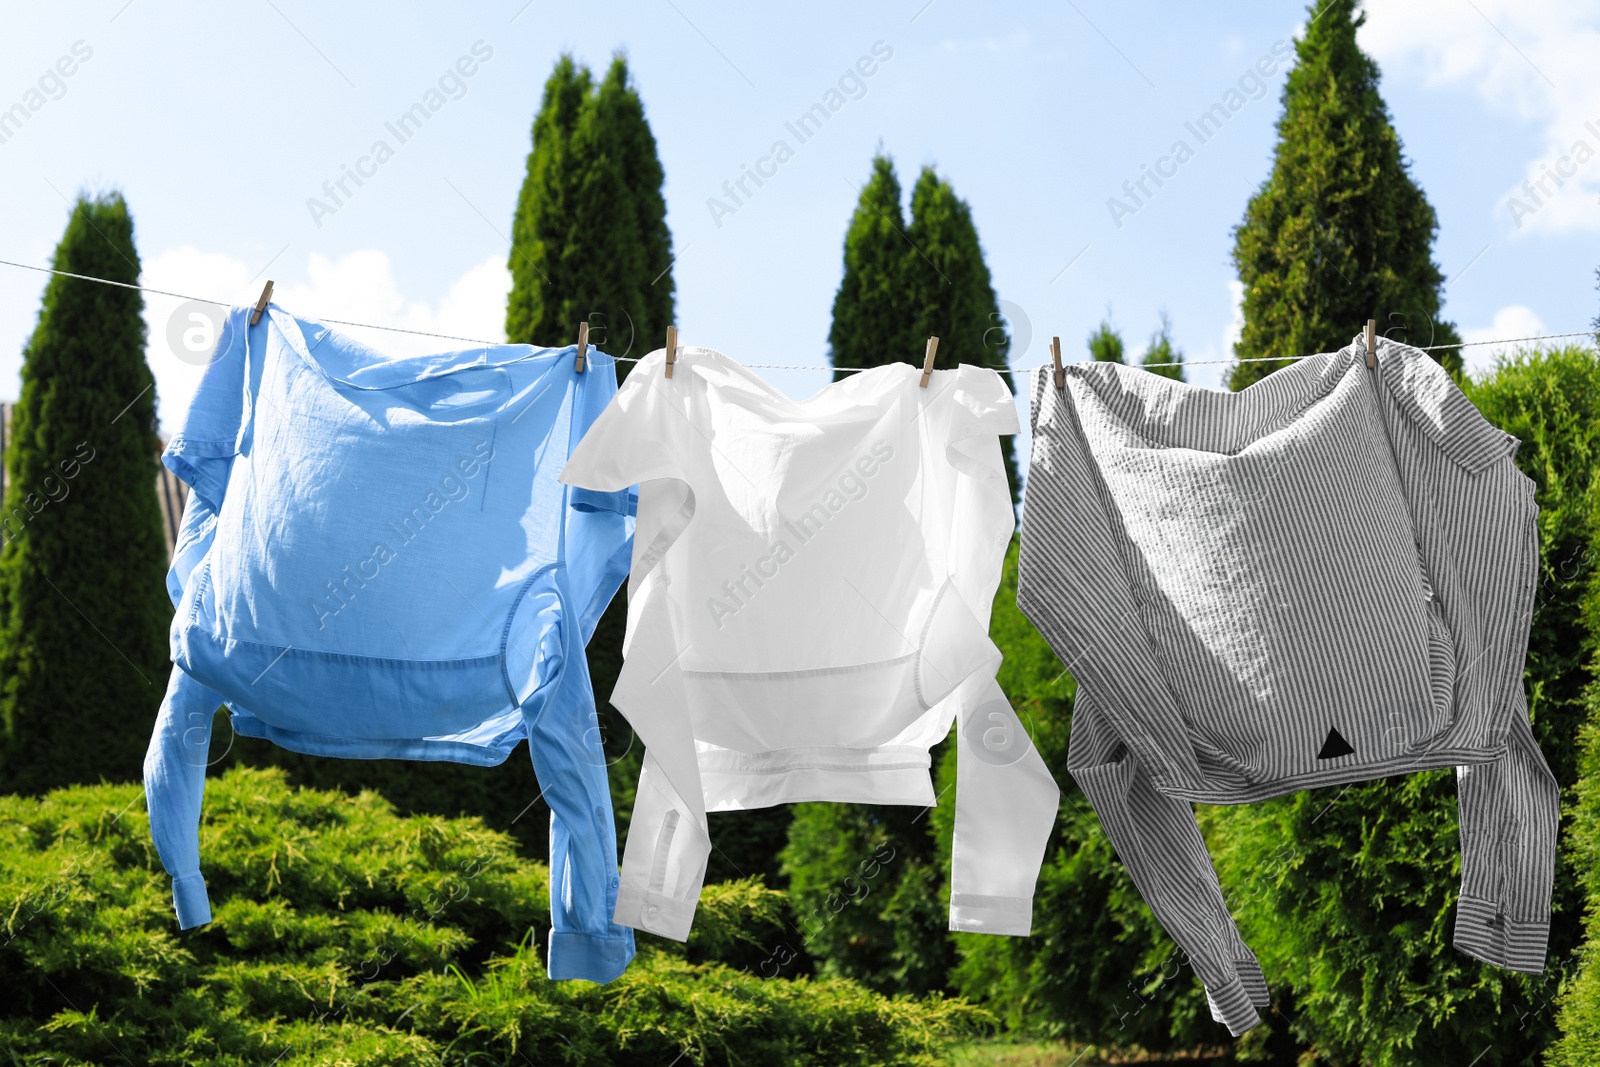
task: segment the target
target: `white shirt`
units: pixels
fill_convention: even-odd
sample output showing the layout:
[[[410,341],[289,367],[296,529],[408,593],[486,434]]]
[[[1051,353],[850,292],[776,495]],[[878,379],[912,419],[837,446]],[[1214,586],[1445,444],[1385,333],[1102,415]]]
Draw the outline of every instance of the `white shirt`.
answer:
[[[615,914],[616,922],[682,940],[688,937],[710,847],[705,813],[804,801],[934,805],[927,752],[961,719],[950,928],[1023,935],[1030,931],[1032,893],[1060,793],[995,680],[1001,654],[987,636],[990,609],[1015,521],[997,438],[1018,430],[1012,395],[995,371],[973,366],[937,372],[923,389],[918,368],[889,364],[832,383],[804,403],[790,400],[725,355],[686,347],[668,380],[661,350],[643,359],[574,451],[561,477],[568,484],[609,493],[640,484],[624,666],[611,699],[647,745]]]

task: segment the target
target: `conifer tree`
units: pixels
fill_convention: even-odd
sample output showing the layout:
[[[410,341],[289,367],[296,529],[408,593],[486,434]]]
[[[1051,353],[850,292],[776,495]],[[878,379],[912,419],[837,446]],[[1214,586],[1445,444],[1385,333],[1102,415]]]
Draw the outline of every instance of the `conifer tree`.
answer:
[[[1293,357],[1334,350],[1347,345],[1371,317],[1386,336],[1418,347],[1458,343],[1455,327],[1439,318],[1444,278],[1431,253],[1438,222],[1433,209],[1412,176],[1379,88],[1378,66],[1357,47],[1356,34],[1366,15],[1356,13],[1357,0],[1328,0],[1312,5],[1304,37],[1296,42],[1297,62],[1285,81],[1272,174],[1250,200],[1235,236],[1234,263],[1244,287],[1243,328],[1234,353],[1239,358]],[[1286,364],[1271,361],[1236,364],[1228,380],[1238,390]],[[1434,353],[1455,374],[1462,368],[1458,348]]]
[[[833,304],[829,343],[831,363],[836,368],[870,367],[909,358],[920,345],[912,321],[911,305],[905,287],[905,260],[909,249],[902,203],[902,190],[891,160],[880,153],[872,161],[872,175],[862,188],[845,238],[843,275]],[[835,369],[835,379],[849,376],[845,371]]]
[[[589,70],[564,54],[547,82],[513,224],[513,244],[510,260],[513,282],[507,309],[507,337],[515,342],[549,345],[572,343],[580,320],[590,322],[590,342],[612,355],[640,355],[660,345],[674,314],[671,241],[662,189],[664,175],[639,94],[631,82],[625,58],[618,54],[597,86]]]
[[[666,219],[666,203],[663,193],[664,173],[640,95],[631,80],[624,55],[617,54],[600,85],[595,106],[603,116],[602,128],[606,131],[607,150],[615,154],[634,217],[633,231],[637,236],[640,257],[637,274],[626,281],[639,292],[622,321],[610,323],[606,350],[618,355],[629,342],[636,357],[664,343],[666,328],[674,323],[675,303],[672,238]],[[618,364],[622,374],[634,364]]]
[[[1010,343],[969,207],[930,167],[923,170],[911,195],[911,221],[907,225],[901,203],[901,188],[891,160],[880,154],[873,159],[873,174],[863,187],[846,236],[843,276],[835,298],[829,343],[834,368],[870,367],[898,361],[921,365],[928,336],[940,337],[935,366],[944,370],[967,362],[1006,371]],[[1019,481],[1012,437],[1004,437],[1001,446],[1014,504],[1019,498]],[[1011,375],[1001,375],[1014,392]]]
[[[924,167],[911,194],[911,220],[907,235],[911,247],[903,257],[913,332],[919,341],[910,358],[919,363],[928,336],[940,337],[934,366],[949,369],[966,362],[996,369],[1014,394],[1016,388],[1008,369],[1009,339],[969,205],[929,167]],[[1020,484],[1012,435],[999,439],[1014,507],[1020,501]]]
[[[1091,357],[1097,361],[1124,363],[1125,344],[1122,337],[1107,319],[1102,321],[1090,335],[1087,344]]]
[[[671,243],[662,188],[664,174],[641,99],[619,52],[597,86],[589,70],[563,54],[546,84],[514,221],[511,260],[514,286],[508,299],[507,336],[512,341],[549,345],[572,343],[580,320],[590,322],[590,342],[607,354],[640,356],[660,346],[675,314]],[[622,843],[639,769],[640,752],[629,725],[607,702],[621,668],[626,618],[625,597],[619,594],[602,616],[587,651],[606,748],[619,762],[610,775]],[[619,379],[634,364],[618,362]]]
[[[156,489],[158,443],[153,375],[146,363],[142,296],[138,291],[57,275],[49,279],[35,329],[24,351],[21,394],[10,427],[0,569],[0,703],[4,743],[0,778],[8,792],[39,792],[68,784],[137,779],[169,670],[166,633],[172,609],[165,590],[166,549]],[[130,212],[120,194],[78,199],[53,260],[54,269],[135,285],[140,272]]]
[[[573,171],[569,164],[571,139],[593,85],[589,72],[564,53],[545,84],[542,101],[533,123],[532,146],[512,225],[512,249],[508,260],[513,282],[507,305],[506,336],[513,343],[559,345],[575,334],[576,323],[566,323],[573,284],[563,269],[568,260],[564,253],[574,235],[571,223]]]
[[[1562,751],[1552,766],[1557,769],[1575,747],[1576,763],[1571,767],[1577,783],[1566,811],[1561,838],[1567,863],[1558,869],[1557,898],[1569,880],[1583,899],[1583,907],[1570,906],[1554,917],[1551,946],[1564,947],[1563,930],[1582,923],[1582,943],[1571,971],[1561,976],[1562,994],[1557,1022],[1562,1035],[1544,1060],[1553,1067],[1586,1067],[1600,1060],[1600,582],[1596,565],[1600,558],[1600,476],[1595,461],[1600,452],[1600,350],[1576,347],[1546,355],[1547,362],[1565,372],[1540,390],[1544,404],[1526,404],[1533,408],[1560,405],[1566,426],[1558,427],[1589,476],[1586,494],[1569,493],[1567,514],[1557,516],[1564,542],[1552,551],[1540,584],[1539,605],[1559,599],[1568,610],[1551,620],[1555,625],[1541,635],[1539,659],[1563,669],[1550,688],[1558,730],[1562,719],[1579,718],[1576,747],[1562,730],[1552,740]],[[1551,481],[1577,472],[1547,469]],[[1551,632],[1564,622],[1567,632]]]
[[[1160,324],[1141,360],[1141,365],[1152,373],[1178,381],[1184,381],[1183,353],[1174,345],[1171,332],[1171,320],[1164,310],[1160,318]]]

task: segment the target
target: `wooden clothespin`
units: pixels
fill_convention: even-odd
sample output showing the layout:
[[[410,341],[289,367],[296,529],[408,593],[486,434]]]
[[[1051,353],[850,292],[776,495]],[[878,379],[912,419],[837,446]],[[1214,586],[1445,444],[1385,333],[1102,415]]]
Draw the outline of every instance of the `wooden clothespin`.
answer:
[[[676,360],[678,333],[676,326],[668,326],[665,350],[666,355],[665,368],[665,377],[669,379],[673,377],[673,371]]]
[[[926,388],[934,368],[934,361],[939,339],[936,335],[928,339],[920,382],[920,388]]]
[[[1060,341],[1059,336],[1053,336],[1051,340],[1050,349],[1052,359],[1054,384],[1057,389],[1064,389],[1065,378],[1061,355]]]
[[[1375,320],[1369,319],[1366,324],[1365,331],[1365,343],[1366,365],[1370,370],[1376,367],[1375,353],[1376,349],[1376,325]]]
[[[268,279],[249,319],[249,325],[253,326],[257,325],[270,300],[274,286],[273,280]]]
[[[575,368],[578,373],[584,373],[586,366],[586,352],[588,344],[588,334],[589,330],[587,321],[581,321],[577,330],[577,350],[575,364]]]

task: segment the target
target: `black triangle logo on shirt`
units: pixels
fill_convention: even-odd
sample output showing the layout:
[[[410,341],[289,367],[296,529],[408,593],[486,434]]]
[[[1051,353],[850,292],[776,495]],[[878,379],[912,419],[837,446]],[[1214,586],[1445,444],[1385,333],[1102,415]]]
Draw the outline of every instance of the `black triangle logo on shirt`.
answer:
[[[1335,728],[1331,728],[1317,756],[1318,760],[1333,759],[1352,754],[1356,751]]]

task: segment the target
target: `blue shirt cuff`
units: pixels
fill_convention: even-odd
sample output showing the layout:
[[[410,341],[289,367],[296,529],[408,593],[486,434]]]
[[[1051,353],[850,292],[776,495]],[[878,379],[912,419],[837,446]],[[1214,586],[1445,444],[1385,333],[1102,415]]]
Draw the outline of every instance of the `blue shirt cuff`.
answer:
[[[635,954],[634,940],[631,929],[619,935],[600,936],[577,932],[552,931],[549,938],[548,955],[548,977],[553,980],[583,979],[599,983],[608,983],[621,975]]]
[[[598,512],[605,511],[614,512],[626,516],[636,515],[638,498],[637,487],[614,491],[600,491],[577,487],[571,487],[571,505],[573,509],[582,512]]]
[[[207,890],[203,877],[198,873],[180,875],[172,879],[173,900],[180,928],[187,929],[209,923],[212,919]]]

